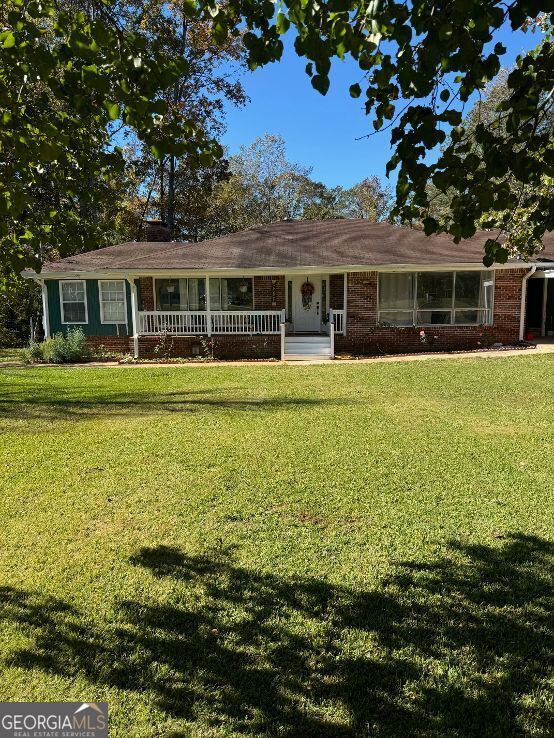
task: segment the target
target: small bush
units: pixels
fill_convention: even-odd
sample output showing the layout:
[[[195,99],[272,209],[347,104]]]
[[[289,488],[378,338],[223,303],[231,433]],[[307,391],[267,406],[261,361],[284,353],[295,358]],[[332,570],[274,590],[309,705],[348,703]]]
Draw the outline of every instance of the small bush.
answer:
[[[172,335],[166,331],[160,332],[159,340],[158,344],[154,348],[153,353],[156,358],[167,359],[171,358],[174,346]]]
[[[23,355],[23,360],[28,363],[38,362],[43,360],[42,343],[35,342],[31,342],[28,348],[24,350]]]
[[[118,352],[111,350],[102,344],[93,350],[93,358],[99,360],[108,361],[121,359],[125,354],[120,351]]]
[[[40,343],[32,343],[26,352],[25,356],[25,360],[29,362],[43,361],[43,362],[56,364],[69,363],[77,363],[89,360],[92,356],[92,352],[86,344],[86,340],[82,329],[78,328],[69,329],[65,337],[63,333],[58,333],[45,341]]]

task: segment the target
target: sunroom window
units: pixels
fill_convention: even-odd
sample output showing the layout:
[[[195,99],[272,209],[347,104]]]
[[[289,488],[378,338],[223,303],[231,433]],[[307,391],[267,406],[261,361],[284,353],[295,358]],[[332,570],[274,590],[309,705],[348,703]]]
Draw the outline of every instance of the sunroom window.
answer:
[[[220,310],[249,310],[253,309],[253,280],[250,278],[210,278],[210,309],[215,311]]]
[[[379,280],[379,298],[380,322],[386,323],[397,326],[409,326],[413,324],[414,285],[413,273],[381,273]]]
[[[156,293],[158,310],[167,311],[202,311],[206,309],[205,285],[205,279],[197,278],[188,278],[183,279],[156,279]]]
[[[67,324],[86,324],[88,321],[87,310],[86,287],[84,280],[60,281],[60,299],[62,323]]]
[[[475,325],[492,323],[493,278],[490,271],[460,271],[454,272],[381,273],[379,277],[379,322],[395,326],[426,325]]]

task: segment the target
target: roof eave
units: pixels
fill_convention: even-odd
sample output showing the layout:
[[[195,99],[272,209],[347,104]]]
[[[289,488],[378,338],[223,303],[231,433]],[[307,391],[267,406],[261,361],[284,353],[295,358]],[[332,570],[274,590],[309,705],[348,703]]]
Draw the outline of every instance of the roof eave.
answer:
[[[293,267],[231,267],[211,268],[207,267],[143,268],[132,269],[107,267],[90,270],[77,268],[65,270],[44,270],[39,273],[29,270],[21,273],[24,278],[37,280],[48,279],[80,278],[133,277],[159,276],[181,274],[191,274],[224,275],[228,274],[255,275],[318,273],[339,273],[373,271],[402,271],[481,270],[485,268],[482,262],[444,262],[416,263],[402,264],[389,263],[379,264],[315,265],[305,265]],[[496,270],[519,268],[524,269],[535,265],[542,268],[554,266],[554,262],[509,262],[505,264],[495,264],[492,268]]]

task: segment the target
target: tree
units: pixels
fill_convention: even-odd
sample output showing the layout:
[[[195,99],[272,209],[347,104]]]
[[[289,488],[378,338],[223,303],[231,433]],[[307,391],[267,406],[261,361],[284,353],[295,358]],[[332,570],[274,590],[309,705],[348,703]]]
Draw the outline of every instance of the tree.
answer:
[[[0,279],[0,347],[19,347],[28,343],[31,337],[31,320],[33,324],[33,331],[36,336],[42,333],[42,327],[40,321],[42,309],[42,300],[40,287],[35,283],[30,283],[19,276],[13,277],[9,279]]]
[[[286,0],[275,15],[274,4],[229,0],[223,7],[210,0],[198,0],[195,12],[211,19],[215,39],[238,33],[244,23],[250,28],[243,38],[251,69],[279,59],[284,48],[280,37],[292,26],[296,31],[295,48],[298,54],[308,59],[307,72],[315,89],[325,95],[329,87],[329,75],[332,59],[350,56],[356,61],[364,77],[366,114],[372,114],[375,132],[389,127],[394,151],[386,171],[398,170],[394,215],[406,222],[422,220],[427,234],[447,229],[456,243],[474,234],[482,216],[490,211],[515,211],[519,205],[507,180],[512,180],[535,192],[536,207],[529,211],[529,227],[535,239],[554,227],[554,203],[541,188],[542,179],[554,177],[554,148],[552,130],[544,123],[554,104],[554,44],[549,34],[534,52],[520,56],[507,80],[509,94],[498,112],[504,124],[494,129],[479,124],[472,135],[482,148],[482,157],[467,155],[472,145],[462,121],[463,107],[474,93],[479,93],[498,74],[506,48],[494,38],[505,25],[515,31],[543,12],[552,12],[552,0],[515,0],[508,5],[501,0],[414,0],[410,3],[387,0]],[[452,188],[457,194],[448,226],[429,215],[428,185],[430,181],[443,193]],[[497,238],[487,240],[484,263],[507,260],[508,253]],[[444,143],[450,130],[450,141],[434,160],[426,155]],[[356,81],[349,87],[352,97],[362,96],[362,86]]]
[[[193,122],[206,138],[219,139],[224,131],[225,104],[244,105],[247,99],[238,76],[244,60],[244,50],[240,34],[217,44],[212,37],[208,23],[186,16],[187,3],[182,0],[152,0],[147,4],[139,0],[133,0],[136,7],[135,21],[162,44],[165,53],[169,56],[184,59],[186,68],[176,81],[160,94],[167,107],[162,119],[177,122],[184,116]],[[182,233],[183,220],[177,211],[177,200],[184,201],[177,188],[191,184],[196,200],[196,210],[200,205],[198,198],[202,191],[209,198],[208,182],[217,182],[223,168],[216,158],[210,162],[213,172],[206,165],[200,165],[186,152],[179,157],[172,151],[160,157],[153,154],[149,146],[133,140],[129,149],[134,153],[130,162],[134,168],[142,170],[144,195],[146,199],[144,211],[167,222],[175,238],[189,239],[188,226]],[[181,133],[182,141],[186,142],[188,132],[185,128]],[[201,170],[196,176],[195,169]]]
[[[388,216],[390,208],[390,193],[375,176],[367,178],[350,189],[345,189],[339,186],[331,188],[311,178],[311,169],[299,163],[290,161],[286,152],[286,145],[282,136],[266,133],[247,146],[243,146],[238,154],[229,158],[230,177],[215,186],[211,198],[211,205],[206,212],[206,217],[210,222],[204,229],[204,234],[218,235],[243,229],[250,226],[285,220],[341,218],[367,218],[376,221]]]
[[[369,177],[351,188],[329,187],[311,178],[311,169],[301,164],[289,161],[286,151],[286,145],[282,136],[268,133],[255,139],[249,146],[243,146],[238,154],[230,157],[228,162],[229,170],[212,188],[209,197],[203,197],[196,234],[201,234],[201,238],[210,238],[254,226],[283,220],[343,218],[366,218],[377,221],[389,216],[390,204],[390,191],[382,185],[377,176]],[[194,188],[183,191],[184,203],[189,199],[195,200]]]
[[[185,58],[167,56],[160,39],[138,29],[112,0],[30,0],[6,0],[0,10],[0,151],[0,237],[1,269],[18,271],[27,265],[37,268],[52,249],[60,255],[105,243],[104,229],[99,228],[96,216],[99,207],[108,201],[112,179],[123,169],[122,151],[111,145],[110,135],[116,120],[133,129],[156,156],[187,153],[195,164],[207,165],[221,154],[221,148],[196,125],[195,121],[179,113],[164,118],[168,105],[160,95],[188,70]]]
[[[378,177],[372,176],[365,179],[344,192],[344,201],[343,211],[347,217],[367,219],[373,222],[381,221],[389,216],[392,204],[392,195],[390,189],[382,185]]]
[[[308,220],[337,219],[348,217],[353,217],[346,212],[345,191],[341,186],[329,187],[320,182],[311,182],[311,198],[304,208],[302,215],[302,219]]]
[[[240,179],[248,195],[245,204],[252,224],[268,223],[298,216],[306,182],[311,172],[310,168],[289,161],[286,154],[286,145],[282,136],[265,133],[248,146],[241,147],[239,153],[230,159],[230,171]]]
[[[516,204],[498,211],[493,208],[483,214],[479,220],[479,227],[493,229],[509,234],[509,241],[502,246],[494,246],[498,254],[501,248],[507,252],[518,253],[523,256],[531,256],[542,248],[541,239],[535,235],[533,221],[536,210],[543,202],[554,201],[554,178],[544,175],[532,186],[522,183],[512,175],[493,179],[490,184],[492,189],[499,188],[509,188],[510,202]],[[482,157],[485,152],[477,134],[480,126],[497,131],[497,135],[507,135],[501,111],[510,94],[508,83],[510,70],[502,69],[494,81],[487,86],[482,97],[477,101],[463,121],[463,125],[467,133],[463,142],[448,140],[448,144],[459,156],[462,163],[469,157]],[[442,192],[430,182],[427,189],[429,201],[429,215],[438,221],[444,223],[449,227],[453,221],[453,214],[460,205],[458,194],[454,187]],[[554,131],[554,108],[548,110],[540,126]]]

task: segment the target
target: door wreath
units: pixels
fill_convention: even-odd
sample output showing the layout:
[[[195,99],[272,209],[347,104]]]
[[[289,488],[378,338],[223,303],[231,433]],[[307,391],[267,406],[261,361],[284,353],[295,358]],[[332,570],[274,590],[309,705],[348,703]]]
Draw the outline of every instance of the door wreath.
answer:
[[[302,301],[302,305],[305,310],[309,310],[311,306],[313,294],[315,289],[313,284],[307,280],[301,285]]]

